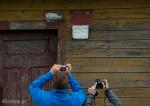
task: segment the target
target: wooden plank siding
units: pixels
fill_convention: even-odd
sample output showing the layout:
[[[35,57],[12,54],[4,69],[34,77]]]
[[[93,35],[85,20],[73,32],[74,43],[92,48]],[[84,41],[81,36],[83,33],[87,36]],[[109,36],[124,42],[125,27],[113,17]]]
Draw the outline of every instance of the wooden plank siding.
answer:
[[[49,0],[23,0],[25,1],[16,0],[10,1],[12,0],[2,0],[0,4],[0,10],[64,10],[81,9],[99,9],[116,8],[134,8],[149,7],[150,5],[150,1],[148,0],[116,0],[111,1],[109,0],[93,0],[95,1],[89,0],[78,0],[74,1],[66,0],[57,0],[53,1]]]
[[[94,9],[90,8],[88,9],[92,10],[92,17],[94,21],[101,20],[119,19],[149,19],[150,15],[150,7],[144,7],[140,8],[118,8],[98,9]],[[45,20],[44,17],[44,13],[49,12],[57,12],[59,14],[63,15],[63,19],[69,21],[70,21],[70,11],[72,10],[63,9],[65,10],[47,10],[49,9],[43,10],[25,10],[27,9],[19,10],[1,10],[1,7],[0,10],[0,16],[1,14],[0,20],[2,20],[6,19],[12,21],[19,21],[17,20],[26,21],[38,21]]]
[[[85,90],[86,89],[91,86],[96,78],[102,79],[106,78],[110,82],[110,86],[114,92],[118,95],[125,106],[150,106],[150,42],[150,1],[148,0],[89,0],[77,0],[73,1],[65,0],[25,0],[21,1],[19,0],[15,0],[7,2],[9,0],[3,0],[0,4],[0,21],[18,22],[19,21],[28,22],[37,21],[44,22],[45,20],[44,14],[47,12],[55,12],[63,16],[62,20],[66,22],[66,28],[67,32],[65,48],[66,62],[73,64],[73,73],[83,86]],[[86,9],[92,11],[92,24],[90,24],[89,39],[87,40],[74,40],[72,37],[72,31],[71,14],[70,14],[72,10],[77,10]],[[102,90],[99,90],[99,95],[95,100],[95,106],[111,106],[105,96]]]
[[[107,8],[94,10],[92,11],[93,17],[93,22],[90,26],[90,35],[88,40],[76,40],[72,39],[71,35],[71,23],[68,19],[67,24],[70,28],[67,27],[69,37],[68,35],[66,46],[66,61],[73,64],[73,72],[74,74],[84,87],[86,89],[94,83],[94,79],[98,78],[103,79],[105,78],[109,80],[112,89],[120,98],[125,106],[149,106],[150,104],[149,100],[150,96],[148,96],[150,92],[149,90],[150,86],[149,87],[150,81],[150,40],[150,15],[149,17],[150,12],[149,8],[130,8],[126,9],[122,8],[111,9]],[[104,95],[102,91],[100,91],[98,96],[95,101],[95,106],[112,106],[108,101]]]

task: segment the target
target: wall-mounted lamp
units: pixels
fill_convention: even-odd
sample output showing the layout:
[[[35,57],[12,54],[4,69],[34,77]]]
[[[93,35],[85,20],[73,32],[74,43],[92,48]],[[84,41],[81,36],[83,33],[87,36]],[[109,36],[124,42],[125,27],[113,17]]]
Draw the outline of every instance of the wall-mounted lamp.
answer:
[[[62,19],[62,16],[57,14],[58,13],[45,13],[45,17],[47,22],[60,20]]]

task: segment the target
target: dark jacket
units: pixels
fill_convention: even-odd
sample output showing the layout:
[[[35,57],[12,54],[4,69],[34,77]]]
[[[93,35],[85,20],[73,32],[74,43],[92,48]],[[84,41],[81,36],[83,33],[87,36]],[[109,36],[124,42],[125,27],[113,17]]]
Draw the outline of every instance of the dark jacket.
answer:
[[[121,102],[117,96],[109,89],[110,90],[106,90],[105,93],[105,94],[109,101],[111,103],[115,106],[123,106]],[[92,106],[94,99],[94,95],[89,93],[87,95],[87,99],[84,106]]]

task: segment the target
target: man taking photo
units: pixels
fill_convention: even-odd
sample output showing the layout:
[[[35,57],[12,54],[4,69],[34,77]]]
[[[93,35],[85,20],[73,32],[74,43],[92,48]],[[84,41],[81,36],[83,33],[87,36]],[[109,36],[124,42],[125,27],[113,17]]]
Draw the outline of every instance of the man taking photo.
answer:
[[[33,81],[29,86],[29,92],[33,100],[36,104],[38,106],[83,106],[81,105],[85,102],[86,96],[81,86],[80,85],[71,74],[71,64],[68,64],[64,67],[62,65],[58,64],[54,64],[56,65],[53,65],[50,71],[45,74],[42,75]],[[50,91],[46,91],[42,89],[45,83],[51,80],[52,82],[52,88]],[[70,91],[70,87],[71,89],[73,91]],[[64,69],[62,68],[66,68]]]
[[[104,91],[106,96],[111,104],[113,104],[113,106],[123,106],[120,100],[109,87],[108,81],[105,79],[100,83],[102,84],[102,88]],[[92,106],[96,92],[96,85],[94,85],[88,89],[87,98],[87,99],[84,106]]]

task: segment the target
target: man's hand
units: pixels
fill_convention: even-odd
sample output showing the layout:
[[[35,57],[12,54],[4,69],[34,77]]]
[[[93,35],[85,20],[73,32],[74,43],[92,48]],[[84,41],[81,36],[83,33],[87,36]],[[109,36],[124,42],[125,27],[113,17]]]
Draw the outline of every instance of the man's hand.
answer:
[[[96,93],[96,85],[94,85],[88,89],[88,93],[95,95]]]
[[[71,64],[66,64],[66,73],[69,74],[71,73],[72,68]]]
[[[105,91],[109,89],[109,85],[107,80],[105,78],[102,82],[103,87],[103,91],[104,89]]]
[[[50,71],[53,75],[59,72],[60,69],[62,65],[58,64],[54,64],[51,69]]]

